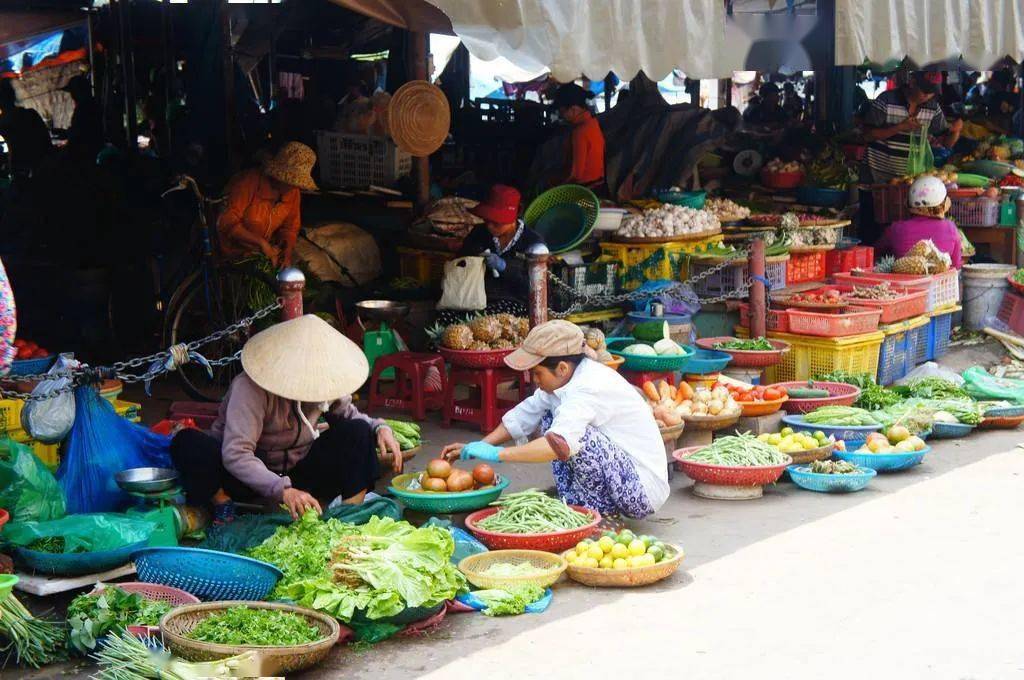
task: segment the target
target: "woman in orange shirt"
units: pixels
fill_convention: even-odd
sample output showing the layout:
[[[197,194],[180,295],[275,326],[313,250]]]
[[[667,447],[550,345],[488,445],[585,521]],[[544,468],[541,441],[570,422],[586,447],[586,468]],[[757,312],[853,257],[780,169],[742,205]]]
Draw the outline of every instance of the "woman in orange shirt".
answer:
[[[554,102],[561,118],[573,126],[571,134],[571,150],[570,169],[563,182],[595,188],[603,185],[605,174],[605,140],[599,123],[587,107],[587,100],[594,95],[572,82],[559,87],[555,94]]]
[[[301,225],[300,210],[300,189],[316,190],[310,171],[316,162],[316,154],[307,146],[297,142],[289,142],[259,168],[245,170],[233,177],[229,184],[226,207],[218,220],[219,251],[228,260],[236,261],[261,252],[276,266],[285,267],[291,265],[292,253]]]

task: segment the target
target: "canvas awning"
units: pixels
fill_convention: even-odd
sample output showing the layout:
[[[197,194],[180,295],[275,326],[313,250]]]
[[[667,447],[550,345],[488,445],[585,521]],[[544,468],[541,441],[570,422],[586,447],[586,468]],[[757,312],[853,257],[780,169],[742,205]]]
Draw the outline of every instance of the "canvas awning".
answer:
[[[968,65],[984,70],[1007,56],[1019,63],[1024,55],[1024,4],[1017,0],[971,0],[967,2],[952,2],[944,0],[836,0],[835,30],[836,63],[840,65],[858,65],[867,61],[879,63],[908,57],[919,66],[962,57]]]
[[[452,25],[447,16],[439,9],[425,0],[331,0],[336,4],[387,24],[412,31],[453,35]]]

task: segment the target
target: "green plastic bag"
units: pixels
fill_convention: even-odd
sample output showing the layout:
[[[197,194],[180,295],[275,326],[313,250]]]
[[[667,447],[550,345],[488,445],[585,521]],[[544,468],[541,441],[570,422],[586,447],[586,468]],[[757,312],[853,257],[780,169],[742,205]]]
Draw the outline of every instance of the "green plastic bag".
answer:
[[[962,375],[965,381],[964,388],[972,397],[978,400],[1006,400],[1018,405],[1024,404],[1024,380],[1005,378],[998,378],[989,374],[983,367],[975,366],[964,371]]]
[[[933,153],[931,147],[929,138],[926,130],[922,127],[919,131],[909,133],[909,148],[907,164],[907,175],[915,176],[924,172],[933,170],[935,166]]]
[[[90,552],[111,550],[148,540],[156,527],[154,523],[114,513],[69,515],[55,520],[35,522],[13,522],[6,525],[0,533],[0,540],[10,545],[24,547],[41,538],[60,536],[64,538],[64,552]]]
[[[65,500],[55,477],[30,448],[9,439],[0,439],[0,507],[7,510],[12,520],[20,522],[49,520],[63,517],[65,513]]]

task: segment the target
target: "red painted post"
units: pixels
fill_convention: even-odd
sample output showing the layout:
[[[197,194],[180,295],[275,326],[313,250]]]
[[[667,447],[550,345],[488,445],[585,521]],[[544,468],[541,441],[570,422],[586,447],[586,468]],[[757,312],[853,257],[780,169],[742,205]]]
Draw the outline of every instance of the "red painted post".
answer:
[[[305,284],[305,278],[302,272],[296,268],[290,267],[280,271],[277,276],[279,293],[282,303],[282,322],[297,318],[303,315],[303,302],[302,297]]]
[[[548,270],[549,250],[542,244],[537,244],[529,248],[527,255],[528,263],[529,295],[528,306],[530,325],[534,327],[547,321],[548,303]]]
[[[765,244],[762,238],[756,238],[752,240],[748,264],[748,269],[753,280],[750,292],[751,317],[750,321],[751,337],[764,337],[766,333],[766,323],[767,309],[766,290],[764,282],[766,269],[765,256]]]

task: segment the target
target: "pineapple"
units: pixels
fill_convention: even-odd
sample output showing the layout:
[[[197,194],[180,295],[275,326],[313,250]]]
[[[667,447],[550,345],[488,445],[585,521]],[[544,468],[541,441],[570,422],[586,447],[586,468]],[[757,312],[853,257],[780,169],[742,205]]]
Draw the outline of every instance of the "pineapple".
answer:
[[[475,340],[485,343],[490,343],[500,338],[502,334],[501,324],[495,316],[482,316],[469,321],[469,327]]]
[[[498,350],[513,349],[516,347],[510,340],[504,338],[500,338],[490,343],[490,349]]]
[[[895,260],[893,267],[893,273],[906,274],[916,274],[925,275],[929,273],[930,266],[928,260],[923,257],[909,256]]]
[[[515,318],[513,315],[506,313],[500,313],[493,316],[501,326],[502,338],[511,339],[511,337],[515,332]]]
[[[468,348],[471,351],[487,351],[492,348],[487,343],[482,341],[476,340],[471,343]]]
[[[441,344],[447,348],[457,350],[465,350],[470,349],[474,341],[473,333],[469,326],[462,324],[453,324],[445,329],[442,335]]]
[[[529,319],[521,317],[516,317],[516,334],[522,338],[524,338],[529,334],[530,328],[530,323]]]
[[[587,345],[594,350],[600,350],[605,348],[605,335],[600,329],[594,328],[589,328],[585,333],[585,340]]]
[[[886,255],[877,260],[874,266],[874,271],[878,273],[892,273],[894,264],[896,260],[892,255]]]
[[[933,243],[929,240],[920,240],[905,254],[905,257],[926,257],[935,247]]]

